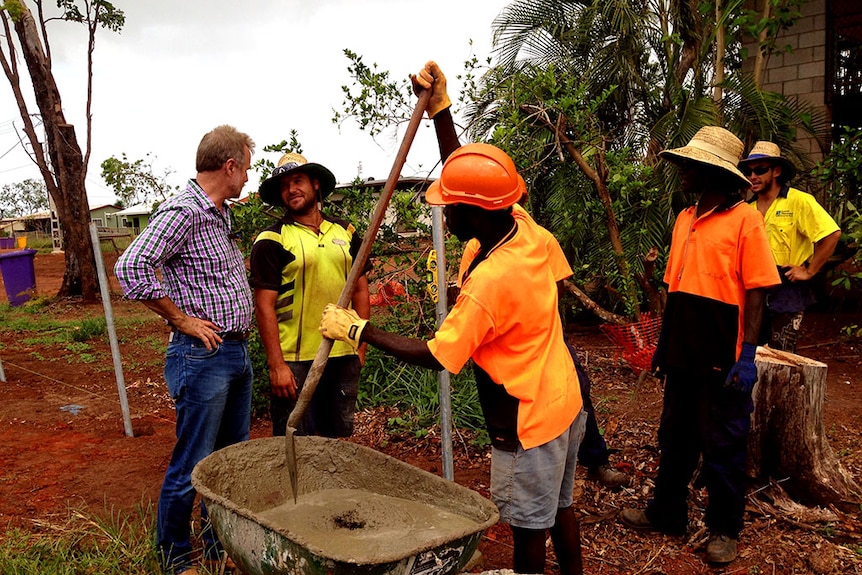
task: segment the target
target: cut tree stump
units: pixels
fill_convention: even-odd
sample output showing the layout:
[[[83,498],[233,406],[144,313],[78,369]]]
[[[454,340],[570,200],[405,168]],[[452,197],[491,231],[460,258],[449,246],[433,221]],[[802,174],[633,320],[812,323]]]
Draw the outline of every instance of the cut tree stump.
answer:
[[[766,347],[758,347],[756,361],[759,378],[753,392],[754,408],[748,451],[748,469],[753,476],[762,479],[787,480],[784,487],[799,500],[820,505],[860,500],[862,489],[850,473],[845,470],[827,442],[823,419],[823,405],[826,392],[827,365],[799,355]]]

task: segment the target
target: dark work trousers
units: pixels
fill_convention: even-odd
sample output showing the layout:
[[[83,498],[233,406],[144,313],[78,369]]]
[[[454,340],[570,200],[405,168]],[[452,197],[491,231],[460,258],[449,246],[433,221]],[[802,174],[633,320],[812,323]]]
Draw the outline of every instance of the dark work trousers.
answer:
[[[574,361],[579,381],[584,410],[587,416],[585,433],[581,442],[578,453],[578,464],[588,469],[595,469],[608,463],[609,459],[607,446],[598,426],[591,398],[591,382],[586,371],[580,362],[573,346],[567,342],[567,346]]]
[[[360,369],[360,362],[357,354],[329,358],[317,387],[296,430],[297,435],[315,435],[333,438],[348,437],[352,435],[354,427],[354,415],[357,398]],[[285,436],[288,420],[298,400],[271,396],[270,411],[274,436]],[[301,392],[313,362],[286,362],[294,375],[297,385],[297,395]]]
[[[746,465],[746,450],[753,404],[750,393],[740,392],[724,385],[726,372],[668,371],[665,386],[663,408],[658,435],[661,456],[654,496],[647,506],[646,515],[656,528],[669,533],[682,534],[687,529],[689,485],[701,454],[703,458],[702,474],[708,495],[708,503],[704,519],[710,532],[736,538],[742,529],[747,480]]]

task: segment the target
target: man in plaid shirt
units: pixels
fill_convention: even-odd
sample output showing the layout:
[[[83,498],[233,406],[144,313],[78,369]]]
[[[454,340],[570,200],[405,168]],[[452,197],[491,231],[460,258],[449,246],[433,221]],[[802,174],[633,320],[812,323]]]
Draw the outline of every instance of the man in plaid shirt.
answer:
[[[168,199],[157,208],[150,221],[115,264],[115,273],[127,298],[138,300],[165,319],[171,330],[166,357],[165,380],[176,407],[176,442],[161,490],[157,521],[157,542],[165,572],[171,575],[196,575],[198,571],[191,562],[190,523],[196,494],[190,480],[194,466],[213,451],[249,438],[252,373],[247,344],[248,332],[252,319],[253,301],[245,270],[244,261],[231,230],[230,211],[224,200],[239,197],[246,181],[254,144],[250,137],[229,126],[220,126],[205,135],[198,146],[196,161],[197,176],[189,181],[184,191]],[[201,514],[204,525],[205,560],[217,560],[222,548],[208,523],[206,510],[202,505]],[[161,271],[161,282],[155,271]]]

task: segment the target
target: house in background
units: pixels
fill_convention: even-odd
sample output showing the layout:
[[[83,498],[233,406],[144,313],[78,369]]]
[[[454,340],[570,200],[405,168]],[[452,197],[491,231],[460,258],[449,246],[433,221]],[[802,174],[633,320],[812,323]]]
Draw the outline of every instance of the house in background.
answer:
[[[117,222],[116,227],[121,228],[131,228],[135,236],[149,223],[149,218],[158,203],[164,200],[151,200],[116,211],[113,215]]]
[[[0,220],[0,236],[8,236],[25,234],[29,232],[38,232],[48,234],[50,230],[50,212],[40,212],[19,217],[7,218]]]
[[[117,217],[116,219],[116,213],[123,208],[119,205],[110,204],[97,207],[90,207],[90,222],[95,223],[98,228],[115,228],[122,227]]]
[[[344,191],[354,188],[358,188],[374,196],[376,202],[385,187],[387,180],[370,179],[358,183],[354,182],[336,185],[329,201],[337,204],[344,196]],[[424,203],[425,192],[435,179],[424,177],[399,177],[393,192],[411,191],[415,193],[415,201]],[[395,222],[396,216],[395,211],[390,204],[385,214],[383,223],[387,225],[396,224],[397,233],[403,237],[417,235],[420,231],[407,229],[401,224]],[[430,218],[426,218],[422,223],[430,227],[431,223]]]

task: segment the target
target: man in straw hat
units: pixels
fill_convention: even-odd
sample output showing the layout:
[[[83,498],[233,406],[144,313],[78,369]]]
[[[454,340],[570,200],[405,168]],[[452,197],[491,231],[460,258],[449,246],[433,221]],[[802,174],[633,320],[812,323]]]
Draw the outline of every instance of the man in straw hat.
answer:
[[[354,259],[361,245],[361,238],[349,222],[324,215],[321,210],[322,201],[333,191],[336,181],[334,175],[322,165],[308,162],[301,154],[290,153],[283,156],[269,178],[262,183],[259,191],[261,199],[272,206],[284,208],[284,217],[257,235],[251,254],[251,284],[254,289],[255,311],[262,343],[266,353],[271,386],[271,414],[273,435],[285,435],[287,423],[322,339],[318,329],[319,319],[326,304],[339,298]],[[315,393],[297,429],[298,434],[345,437],[352,435],[360,367],[366,348],[335,342]],[[369,318],[370,306],[367,277],[363,272],[358,281],[352,299],[353,309],[363,318]]]
[[[156,541],[163,570],[170,575],[197,575],[191,541],[191,519],[196,496],[190,477],[195,464],[216,450],[249,438],[251,397],[253,374],[248,352],[248,337],[252,316],[252,294],[248,284],[243,257],[232,235],[230,210],[226,200],[238,198],[246,182],[254,143],[250,137],[230,126],[221,125],[204,135],[196,152],[196,178],[190,179],[185,189],[159,205],[147,225],[116,262],[115,273],[127,298],[139,301],[165,319],[171,330],[166,356],[165,375],[166,385],[175,403],[177,440],[163,481],[158,503]],[[201,503],[202,533],[205,560],[217,561],[222,549],[208,520],[206,507]]]
[[[810,281],[821,269],[834,252],[841,235],[838,225],[811,195],[789,186],[788,182],[795,176],[795,166],[788,159],[781,157],[779,147],[771,141],[757,141],[748,157],[739,163],[740,170],[749,178],[754,195],[750,202],[763,215],[771,250],[782,280],[781,285],[766,291],[766,310],[759,342],[774,348],[794,352],[805,309],[816,300]]]
[[[737,539],[742,529],[746,489],[746,446],[753,406],[751,394],[757,375],[754,359],[763,308],[763,290],[780,282],[772,260],[762,219],[745,204],[741,192],[749,182],[736,166],[743,152],[743,143],[723,127],[703,127],[685,147],[664,151],[659,156],[678,166],[684,192],[699,196],[695,205],[682,211],[676,219],[664,281],[668,286],[668,298],[652,367],[666,379],[662,412],[658,436],[661,455],[654,495],[645,509],[623,509],[620,520],[632,528],[685,534],[688,522],[688,485],[702,455],[702,473],[709,499],[704,520],[710,532],[705,559],[714,563],[728,563],[737,557]]]
[[[535,226],[521,224],[511,210],[527,190],[510,157],[495,146],[478,143],[464,145],[450,152],[449,142],[439,142],[445,159],[440,178],[425,192],[428,203],[443,206],[448,230],[462,241],[478,238],[480,248],[469,266],[455,305],[429,342],[385,332],[347,310],[327,305],[320,328],[326,337],[354,343],[367,342],[404,361],[432,369],[458,373],[472,358],[481,403],[492,445],[491,498],[499,508],[502,521],[512,525],[514,544],[514,570],[518,573],[544,573],[546,533],[549,529],[562,574],[573,575],[583,573],[578,522],[571,505],[577,452],[585,421],[574,363],[566,347],[557,306],[557,292],[553,268],[548,263],[547,237]],[[432,94],[426,109],[428,116],[449,115],[445,86],[432,80]]]

